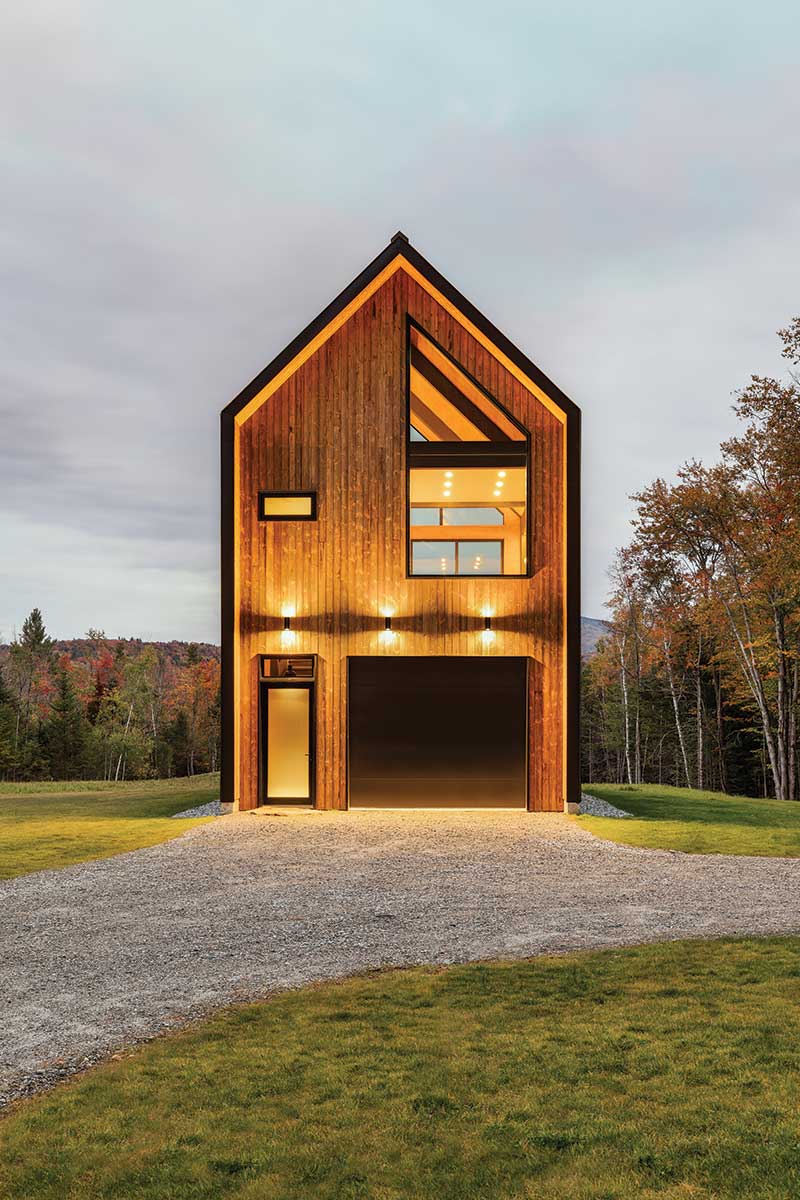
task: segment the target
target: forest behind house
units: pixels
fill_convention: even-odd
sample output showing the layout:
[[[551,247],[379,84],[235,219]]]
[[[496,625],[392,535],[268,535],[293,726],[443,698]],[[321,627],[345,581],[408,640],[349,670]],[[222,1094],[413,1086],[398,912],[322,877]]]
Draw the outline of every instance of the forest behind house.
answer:
[[[779,333],[789,374],[783,379],[753,376],[732,405],[739,428],[721,445],[718,461],[709,466],[691,459],[678,469],[673,482],[657,479],[634,496],[636,510],[631,541],[619,551],[611,571],[610,632],[583,666],[582,775],[584,781],[671,784],[783,799],[798,799],[798,702],[800,698],[800,317]]]
[[[90,630],[85,638],[57,642],[48,635],[42,613],[35,607],[10,646],[0,647],[0,780],[134,779],[192,775],[219,769],[220,686],[219,649],[214,645],[176,642],[146,643],[136,639],[108,638],[102,631]]]

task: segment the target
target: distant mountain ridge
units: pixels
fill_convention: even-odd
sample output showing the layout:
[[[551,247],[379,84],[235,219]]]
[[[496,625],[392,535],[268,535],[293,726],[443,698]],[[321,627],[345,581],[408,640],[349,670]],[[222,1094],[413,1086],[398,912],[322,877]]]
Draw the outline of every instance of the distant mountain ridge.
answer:
[[[126,638],[106,637],[103,642],[113,651],[120,645],[126,656],[133,659],[137,658],[146,648],[151,647],[164,654],[168,661],[176,665],[185,664],[189,645],[195,645],[201,661],[220,659],[220,647],[214,644],[202,642],[193,643],[176,639],[169,641],[146,641],[136,638]],[[95,651],[95,642],[88,638],[56,640],[54,647],[57,654],[66,656],[73,662],[91,660]],[[0,663],[6,656],[10,647],[6,644],[0,644]]]
[[[591,657],[596,651],[598,642],[609,634],[611,626],[606,620],[581,617],[581,657],[585,659]]]

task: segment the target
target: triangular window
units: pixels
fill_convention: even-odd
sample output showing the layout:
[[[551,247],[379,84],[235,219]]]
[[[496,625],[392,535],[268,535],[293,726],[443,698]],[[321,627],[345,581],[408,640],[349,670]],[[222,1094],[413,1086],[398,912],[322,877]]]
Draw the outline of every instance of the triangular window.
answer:
[[[418,433],[424,441],[525,442],[526,434],[492,398],[444,351],[415,325],[411,325],[409,339],[409,371],[410,423],[412,434]]]

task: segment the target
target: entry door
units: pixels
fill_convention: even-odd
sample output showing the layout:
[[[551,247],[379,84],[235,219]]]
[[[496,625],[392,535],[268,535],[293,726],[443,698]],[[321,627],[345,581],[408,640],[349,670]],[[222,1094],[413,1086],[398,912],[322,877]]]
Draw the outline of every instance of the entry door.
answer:
[[[374,808],[525,808],[527,804],[527,659],[514,657],[387,657],[348,659],[348,774],[350,807]]]
[[[313,685],[275,684],[261,684],[261,798],[263,803],[311,803],[313,799],[312,723]]]

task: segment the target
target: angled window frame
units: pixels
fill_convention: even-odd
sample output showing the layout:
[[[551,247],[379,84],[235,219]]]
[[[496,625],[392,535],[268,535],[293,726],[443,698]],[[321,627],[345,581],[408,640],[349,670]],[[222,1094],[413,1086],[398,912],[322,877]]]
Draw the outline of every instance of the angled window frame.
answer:
[[[532,433],[515,417],[448,351],[415,319],[407,312],[406,325],[404,460],[405,490],[404,508],[406,555],[405,572],[408,580],[429,580],[433,579],[459,581],[469,578],[500,580],[530,579],[533,575],[532,534]],[[415,467],[432,467],[462,465],[497,467],[520,466],[523,460],[526,471],[526,509],[525,514],[526,570],[518,574],[508,574],[471,576],[455,574],[417,574],[412,572],[411,499],[411,470]],[[430,342],[524,437],[501,442],[445,442],[411,441],[411,396],[412,328]]]
[[[317,495],[316,491],[302,490],[266,490],[258,492],[258,522],[285,521],[316,521],[318,516]],[[296,513],[282,514],[277,513],[265,514],[264,509],[264,499],[310,499],[310,512],[300,514]]]

